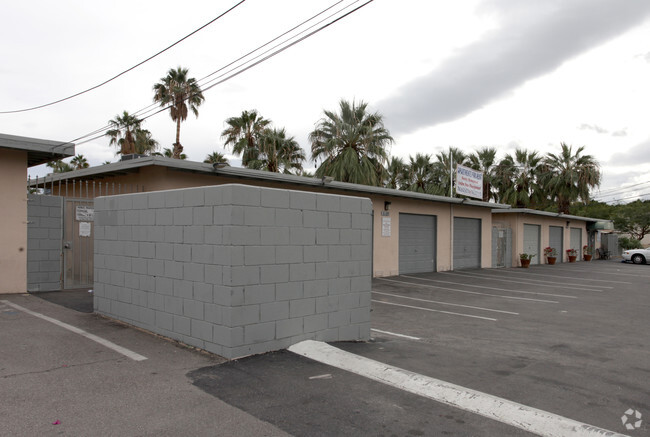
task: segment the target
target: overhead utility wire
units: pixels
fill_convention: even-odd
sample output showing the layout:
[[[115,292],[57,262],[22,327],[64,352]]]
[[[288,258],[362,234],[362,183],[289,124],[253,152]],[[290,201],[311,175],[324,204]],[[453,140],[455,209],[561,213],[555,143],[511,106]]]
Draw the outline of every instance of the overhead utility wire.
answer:
[[[346,17],[375,0],[368,0],[363,4],[330,22],[322,26],[314,31],[285,47],[269,55],[244,69],[229,76],[203,90],[204,91],[233,78],[247,70],[252,68],[271,58],[292,46],[297,44]],[[94,134],[106,128],[101,128],[80,137],[54,147],[54,148],[67,145],[74,142],[78,145],[103,137],[104,135],[97,136],[77,143],[76,142]],[[340,3],[341,0],[300,24],[292,29],[297,28]],[[167,106],[141,119],[142,121],[168,109],[171,106]],[[251,52],[252,53],[262,48],[291,31],[288,31],[259,47]],[[203,79],[227,67],[226,66],[204,77]],[[136,112],[146,110],[153,105],[150,105]],[[337,12],[338,13],[350,6],[350,4]],[[360,1],[356,0],[353,4]],[[227,65],[232,65],[231,63]]]
[[[638,187],[638,186],[650,184],[650,180],[645,182],[639,183],[623,187],[606,190],[602,191],[597,194],[596,194],[592,197],[608,197],[616,194],[617,193],[623,193],[629,191],[634,187]]]
[[[245,2],[247,0],[242,0],[221,14],[177,41],[142,61],[114,76],[96,85],[67,97],[44,104],[28,108],[6,111],[0,111],[0,114],[5,114],[25,112],[34,110],[54,105],[61,102],[68,100],[91,91],[100,87],[131,71],[147,62],[163,53],[211,24],[224,16]]]
[[[647,199],[641,199],[641,197],[650,195],[650,192],[646,192],[648,193],[643,193],[636,195],[622,198],[616,199],[617,198],[609,200],[612,202],[619,202],[622,200],[626,200],[636,198],[638,198],[638,200],[649,200]]]

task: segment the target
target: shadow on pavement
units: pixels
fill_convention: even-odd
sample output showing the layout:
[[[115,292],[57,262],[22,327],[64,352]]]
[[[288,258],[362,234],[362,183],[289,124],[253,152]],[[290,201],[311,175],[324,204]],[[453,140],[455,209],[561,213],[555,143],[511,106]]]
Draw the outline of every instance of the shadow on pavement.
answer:
[[[87,289],[76,289],[74,290],[68,290],[45,292],[31,292],[30,294],[50,302],[79,312],[88,313],[93,313],[93,294]]]

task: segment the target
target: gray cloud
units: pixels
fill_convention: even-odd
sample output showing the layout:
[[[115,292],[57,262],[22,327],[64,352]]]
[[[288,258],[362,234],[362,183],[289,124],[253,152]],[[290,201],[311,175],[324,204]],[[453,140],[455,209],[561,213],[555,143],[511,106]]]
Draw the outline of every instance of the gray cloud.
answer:
[[[604,134],[608,133],[608,130],[601,127],[597,125],[591,125],[582,123],[578,128],[578,129],[583,130],[592,130],[600,134]]]
[[[612,134],[611,135],[615,137],[623,137],[627,136],[627,128],[625,128],[612,132]]]
[[[613,167],[626,166],[650,163],[650,138],[637,145],[632,147],[625,151],[617,153],[611,156],[607,163],[608,165]]]
[[[544,1],[490,0],[483,5],[480,12],[497,13],[500,17],[500,27],[484,36],[481,40],[461,49],[434,71],[405,85],[394,95],[376,104],[395,133],[405,133],[429,126],[459,118],[501,97],[527,81],[552,71],[571,58],[612,38],[641,23],[650,13],[650,3],[646,0],[628,0],[624,2],[613,0],[548,0]]]

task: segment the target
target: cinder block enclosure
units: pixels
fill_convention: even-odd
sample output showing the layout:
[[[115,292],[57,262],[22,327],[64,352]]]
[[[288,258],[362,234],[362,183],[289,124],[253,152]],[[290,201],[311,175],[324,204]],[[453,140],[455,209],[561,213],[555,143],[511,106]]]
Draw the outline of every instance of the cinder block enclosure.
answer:
[[[364,198],[274,189],[233,184],[96,198],[95,207],[95,311],[230,358],[281,349],[305,339],[332,341],[369,339],[370,312],[372,216],[370,200]]]

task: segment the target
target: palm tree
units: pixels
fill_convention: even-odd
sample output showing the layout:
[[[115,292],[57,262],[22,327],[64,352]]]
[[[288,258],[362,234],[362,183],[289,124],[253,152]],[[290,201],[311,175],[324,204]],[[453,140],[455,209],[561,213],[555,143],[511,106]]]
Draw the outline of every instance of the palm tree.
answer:
[[[561,142],[561,152],[556,155],[549,152],[544,160],[548,169],[543,180],[546,189],[551,198],[556,201],[558,212],[569,214],[570,203],[579,199],[585,202],[589,202],[589,193],[590,189],[600,185],[601,175],[598,163],[592,155],[581,155],[585,147],[579,147],[574,154],[571,146]]]
[[[153,88],[155,93],[153,99],[154,102],[159,103],[163,107],[169,105],[171,119],[176,122],[176,141],[173,146],[173,158],[180,159],[183,148],[180,142],[180,123],[188,118],[188,109],[192,111],[197,118],[198,116],[198,107],[204,102],[204,97],[200,88],[195,78],[188,78],[188,69],[184,69],[179,66],[177,69],[170,69],[165,77],[161,78],[159,83],[156,83]]]
[[[406,166],[401,158],[397,157],[391,157],[387,167],[384,179],[384,187],[389,188],[395,189],[399,189],[402,187],[404,180]]]
[[[403,190],[427,193],[431,193],[435,191],[433,178],[434,174],[434,165],[431,161],[431,155],[428,155],[417,153],[415,157],[409,156],[410,163],[404,168],[404,175]]]
[[[475,170],[483,172],[483,201],[488,202],[493,198],[492,188],[495,178],[496,148],[492,147],[484,147],[468,156],[468,160],[469,166]]]
[[[500,202],[509,204],[515,207],[522,208],[530,207],[534,208],[538,205],[543,203],[544,199],[544,194],[540,184],[540,179],[543,172],[543,161],[541,156],[536,152],[528,152],[527,150],[516,148],[514,156],[509,154],[497,165],[495,182]]]
[[[168,148],[164,148],[162,153],[158,152],[152,153],[152,156],[162,156],[168,158],[174,158],[174,152],[172,149]],[[177,159],[185,160],[187,159],[187,155],[183,153],[181,153]]]
[[[357,103],[341,100],[339,104],[340,114],[325,110],[325,117],[318,122],[315,129],[309,135],[313,161],[323,160],[316,172],[317,177],[330,176],[339,181],[376,186],[381,186],[384,166],[388,158],[386,147],[394,141],[383,123],[383,117],[378,113],[367,113],[367,103],[361,102]]]
[[[53,169],[53,173],[62,173],[66,172],[73,171],[73,167],[69,164],[60,159],[55,161],[49,162],[45,165],[48,167]]]
[[[260,135],[256,158],[248,162],[248,167],[273,172],[283,172],[287,174],[291,173],[291,170],[302,171],[302,164],[305,159],[305,153],[293,137],[287,138],[285,129],[267,128]]]
[[[229,161],[228,160],[224,155],[220,153],[215,151],[214,153],[208,154],[203,162],[205,163],[214,164],[224,164],[229,165]]]
[[[225,147],[232,147],[233,153],[238,155],[242,155],[242,165],[247,168],[250,161],[254,161],[258,158],[259,150],[259,138],[270,123],[271,121],[263,118],[256,110],[242,112],[241,116],[228,118],[225,123],[229,126],[222,132],[221,136],[225,141]]]
[[[80,155],[76,155],[70,162],[71,167],[72,166],[74,170],[78,170],[87,168],[90,166],[86,159],[83,155],[79,154]]]
[[[149,130],[143,129],[138,128],[135,132],[135,140],[134,149],[135,153],[143,155],[151,155],[157,150],[159,145],[158,141],[153,138],[151,133]]]
[[[447,151],[436,154],[436,160],[433,164],[430,194],[434,194],[446,196],[450,196],[450,188],[455,170],[457,165],[466,165],[467,157],[460,149],[453,147],[449,147]]]
[[[110,137],[110,146],[118,146],[120,149],[118,153],[122,155],[131,154],[135,153],[135,132],[140,129],[140,126],[142,121],[135,116],[131,115],[126,111],[123,111],[122,115],[116,115],[114,119],[108,121],[110,129],[106,131],[105,135]]]

